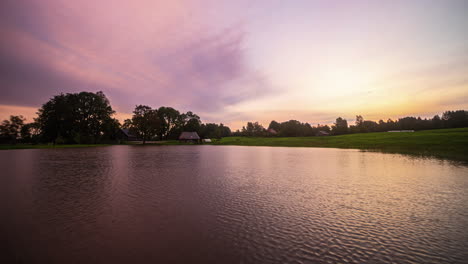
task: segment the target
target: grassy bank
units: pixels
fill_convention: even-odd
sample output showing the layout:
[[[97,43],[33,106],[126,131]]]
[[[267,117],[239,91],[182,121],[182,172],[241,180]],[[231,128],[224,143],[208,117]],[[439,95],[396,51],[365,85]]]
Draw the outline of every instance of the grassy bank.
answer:
[[[391,133],[387,132],[379,133],[368,133],[323,137],[288,137],[282,138],[278,137],[272,138],[246,137],[228,137],[211,144],[215,145],[230,145],[253,146],[270,146],[293,147],[313,147],[336,148],[346,148],[361,149],[398,153],[431,156],[461,160],[468,160],[468,128],[461,128],[459,129],[447,129],[420,131],[412,133]]]
[[[15,145],[0,145],[0,150],[17,149],[45,149],[66,148],[76,148],[91,147],[110,146],[109,144],[75,144],[59,145],[39,144],[34,145],[30,144],[17,144]]]

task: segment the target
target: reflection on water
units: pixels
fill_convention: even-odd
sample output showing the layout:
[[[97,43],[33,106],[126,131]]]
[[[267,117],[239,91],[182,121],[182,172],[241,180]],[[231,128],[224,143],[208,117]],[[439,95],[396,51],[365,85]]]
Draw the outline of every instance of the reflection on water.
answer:
[[[468,166],[432,159],[416,159],[407,156],[334,149],[249,147],[229,146],[113,146],[109,147],[77,149],[13,150],[0,152],[1,175],[0,180],[0,234],[2,239],[3,258],[21,263],[314,263],[464,263],[468,258]]]

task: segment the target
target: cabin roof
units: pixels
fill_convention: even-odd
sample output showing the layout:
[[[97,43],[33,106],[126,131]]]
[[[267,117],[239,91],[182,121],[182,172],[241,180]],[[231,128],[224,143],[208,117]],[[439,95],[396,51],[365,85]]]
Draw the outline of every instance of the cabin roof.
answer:
[[[267,132],[271,134],[275,134],[276,136],[277,132],[275,129],[270,128],[270,129],[267,130]]]
[[[123,133],[127,136],[129,137],[133,137],[134,136],[130,131],[129,129],[121,129],[122,133]]]
[[[182,132],[180,136],[179,135],[179,140],[199,140],[200,138],[198,134],[196,133],[198,132]]]
[[[317,132],[317,135],[328,135],[331,134],[325,131],[321,130]]]

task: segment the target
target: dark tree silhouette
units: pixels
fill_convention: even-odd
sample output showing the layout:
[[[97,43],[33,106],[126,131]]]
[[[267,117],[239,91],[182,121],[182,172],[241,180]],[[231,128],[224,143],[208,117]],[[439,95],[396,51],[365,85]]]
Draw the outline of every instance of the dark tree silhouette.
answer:
[[[347,120],[340,117],[338,117],[335,123],[333,127],[332,125],[332,133],[336,135],[339,135],[348,133],[348,125]]]
[[[9,119],[10,120],[5,120],[1,123],[0,128],[0,141],[2,142],[16,144],[18,139],[19,137],[20,139],[22,129],[24,125],[25,118],[23,116],[19,115],[20,116],[15,116],[11,115]]]
[[[111,116],[115,113],[110,105],[109,101],[102,92],[93,93],[89,92],[74,93],[62,94],[55,96],[46,103],[39,109],[36,121],[39,125],[43,139],[46,141],[52,141],[55,143],[96,143],[106,137],[106,127],[110,127],[109,123],[117,123]]]
[[[163,139],[167,139],[172,136],[174,139],[178,137],[182,123],[181,119],[182,119],[179,111],[171,107],[166,107],[162,106],[157,110],[158,116],[161,122],[160,128],[159,129],[158,134],[161,140]]]
[[[276,132],[280,131],[281,127],[281,124],[273,120],[274,121],[271,121],[268,127],[268,130],[272,129],[276,131]]]
[[[143,105],[138,105],[133,112],[133,116],[131,120],[130,130],[140,138],[141,138],[144,144],[149,140],[156,136],[161,127],[161,121],[158,114],[158,110],[152,109],[151,107]]]

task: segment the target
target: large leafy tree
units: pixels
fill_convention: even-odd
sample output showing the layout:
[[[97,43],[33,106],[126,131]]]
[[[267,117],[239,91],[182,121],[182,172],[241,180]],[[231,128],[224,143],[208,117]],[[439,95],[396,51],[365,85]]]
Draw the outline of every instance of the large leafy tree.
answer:
[[[277,132],[279,132],[281,128],[281,124],[274,120],[272,121],[271,121],[268,127],[268,130],[272,129],[276,131]]]
[[[40,132],[40,127],[38,123],[36,122],[31,122],[33,123],[28,123],[23,125],[20,132],[22,142],[38,143],[41,130]]]
[[[282,136],[290,137],[295,136],[303,136],[305,127],[302,123],[296,120],[291,120],[281,123],[281,128],[279,132],[279,135]]]
[[[152,108],[148,106],[142,105],[138,105],[133,112],[133,116],[131,120],[131,124],[129,124],[130,130],[143,140],[143,144],[150,140],[157,135],[158,131],[160,131],[162,123],[158,115],[158,110]]]
[[[110,133],[108,127],[118,128],[115,126],[116,120],[111,116],[115,113],[110,105],[109,101],[102,92],[93,93],[91,92],[82,92],[78,93],[72,93],[62,94],[55,96],[47,102],[39,109],[37,121],[41,130],[44,141],[75,143],[97,143],[103,138],[107,137],[106,133]]]
[[[190,111],[185,114],[182,115],[183,123],[183,130],[188,132],[199,131],[201,126],[201,120],[199,116]]]
[[[335,124],[332,126],[332,130],[333,134],[337,135],[344,134],[348,133],[348,125],[347,120],[340,117],[339,116],[336,120]]]
[[[266,130],[265,129],[262,125],[257,122],[248,122],[246,126],[242,128],[242,134],[246,136],[261,136],[265,135]]]
[[[222,123],[218,125],[219,124],[211,123],[207,123],[205,124],[201,124],[198,132],[201,137],[204,138],[217,138],[226,137],[231,135],[231,131],[230,128],[222,124]]]
[[[10,116],[9,120],[5,120],[1,123],[0,128],[0,136],[2,139],[2,141],[4,141],[15,144],[17,143],[17,139],[21,136],[21,130],[24,125],[25,118],[21,115],[17,116]]]
[[[115,113],[111,107],[109,101],[102,92],[93,93],[87,92],[80,92],[82,93],[71,95],[70,97],[73,108],[75,119],[77,123],[79,131],[79,136],[90,137],[95,143],[105,131],[105,128],[114,123],[112,116]]]
[[[444,112],[442,116],[442,120],[444,121],[445,127],[449,128],[466,127],[468,126],[468,112],[463,110],[459,110],[455,111],[448,111]]]
[[[158,133],[161,139],[166,139],[172,136],[173,138],[178,136],[176,132],[180,132],[180,128],[183,123],[183,121],[181,115],[179,111],[171,107],[163,107],[165,106],[161,107],[157,110],[158,116],[161,122],[161,124]]]

